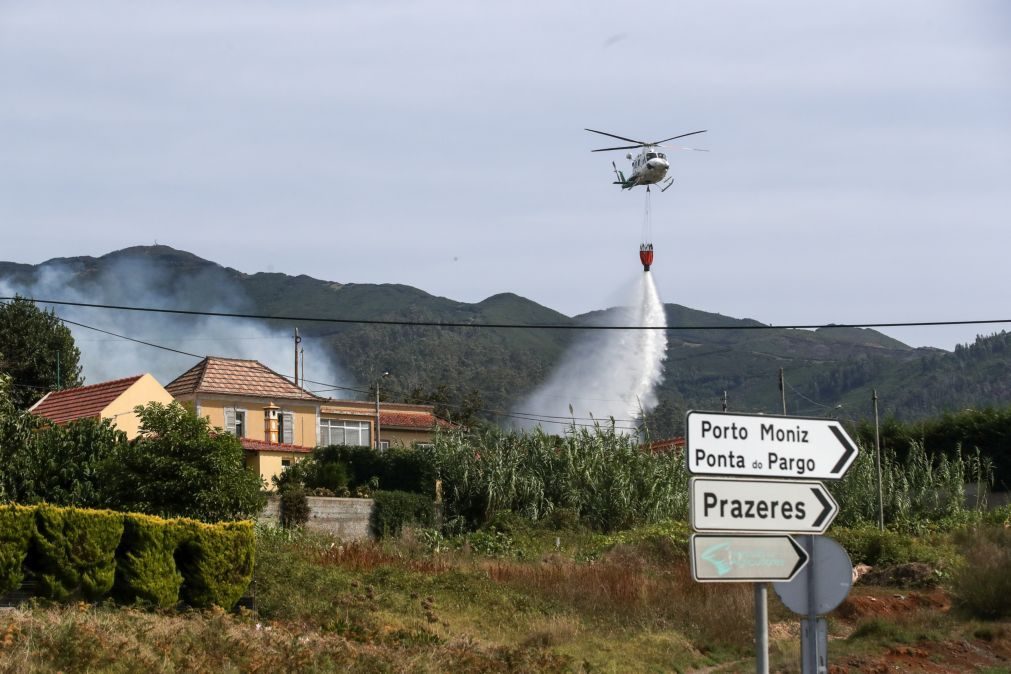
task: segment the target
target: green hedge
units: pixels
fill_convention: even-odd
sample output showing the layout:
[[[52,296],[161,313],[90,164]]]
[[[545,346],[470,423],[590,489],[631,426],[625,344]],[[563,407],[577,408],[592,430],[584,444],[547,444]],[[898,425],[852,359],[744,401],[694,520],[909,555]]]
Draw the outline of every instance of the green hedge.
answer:
[[[0,506],[0,595],[18,587],[24,576],[24,565],[35,530],[34,517],[34,508],[14,505]]]
[[[38,594],[47,598],[63,601],[80,597],[91,600],[96,600],[107,594],[113,586],[116,566],[115,553],[123,532],[123,514],[111,511],[86,510],[53,506],[42,504],[35,509],[36,534],[28,557],[28,565],[38,583]]]
[[[208,524],[186,519],[167,520],[149,515],[42,505],[32,506],[0,505],[0,595],[16,589],[26,576],[36,581],[36,594],[57,601],[80,599],[97,600],[109,595],[119,601],[131,603],[139,601],[162,607],[174,606],[181,599],[197,609],[217,605],[230,610],[251,583],[255,541],[251,522],[228,522]]]
[[[175,552],[179,542],[181,526],[178,520],[165,520],[151,516],[131,513],[124,516],[124,531],[116,553],[116,569],[113,596],[121,602],[132,603],[140,601],[162,607],[171,607],[177,603],[183,579],[176,566]]]
[[[434,520],[434,506],[431,498],[421,494],[398,491],[378,491],[373,495],[374,505],[370,518],[370,526],[373,533],[377,538],[398,535],[405,524],[414,524],[424,527],[432,527]]]
[[[190,606],[201,608],[216,605],[230,610],[242,596],[252,579],[254,558],[254,530],[251,522],[228,522],[211,525],[193,521],[181,521],[180,528],[181,539],[175,557],[179,569],[183,577],[183,583],[180,591],[181,597]]]

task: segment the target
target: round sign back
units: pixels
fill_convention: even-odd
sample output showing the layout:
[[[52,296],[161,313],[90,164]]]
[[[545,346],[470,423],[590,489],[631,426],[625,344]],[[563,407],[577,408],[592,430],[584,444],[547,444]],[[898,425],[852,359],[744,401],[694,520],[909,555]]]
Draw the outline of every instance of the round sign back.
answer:
[[[773,584],[775,591],[787,608],[801,615],[823,615],[835,609],[847,596],[852,584],[852,566],[850,558],[844,548],[833,539],[823,536],[794,536],[796,542],[810,554],[810,561],[790,582],[778,582]]]

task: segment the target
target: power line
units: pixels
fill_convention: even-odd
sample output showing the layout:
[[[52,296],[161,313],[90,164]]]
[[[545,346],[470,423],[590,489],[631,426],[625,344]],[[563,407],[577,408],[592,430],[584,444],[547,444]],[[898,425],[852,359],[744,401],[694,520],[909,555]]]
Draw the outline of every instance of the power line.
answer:
[[[22,297],[35,303],[112,310],[262,320],[396,326],[413,327],[523,329],[590,330],[651,330],[680,331],[695,330],[728,331],[739,330],[872,328],[895,327],[922,327],[964,325],[1011,324],[1011,319],[946,320],[927,321],[808,324],[759,324],[664,326],[554,324],[484,323],[337,318],[310,316],[294,316],[253,314],[160,308],[64,301]],[[14,300],[16,297],[0,297],[0,300]]]
[[[576,417],[559,417],[522,412],[510,413],[498,410],[475,408],[475,411],[483,412],[497,416],[541,423],[553,423],[568,426],[575,426],[591,428],[597,427],[599,423],[588,424],[576,423]],[[113,332],[67,319],[56,317],[62,322],[109,335],[121,339],[185,356],[201,359],[206,357]],[[345,390],[367,395],[372,391],[350,387],[340,386],[335,384],[304,379],[308,383],[324,386],[329,388],[320,390]],[[448,407],[461,409],[465,406],[440,403]],[[637,430],[632,427],[615,426],[622,430]],[[614,419],[615,421],[634,422],[635,420]],[[293,377],[278,373],[286,379],[293,379]],[[556,419],[568,419],[560,422]],[[436,402],[429,400],[430,404]],[[580,416],[580,420],[586,420]]]

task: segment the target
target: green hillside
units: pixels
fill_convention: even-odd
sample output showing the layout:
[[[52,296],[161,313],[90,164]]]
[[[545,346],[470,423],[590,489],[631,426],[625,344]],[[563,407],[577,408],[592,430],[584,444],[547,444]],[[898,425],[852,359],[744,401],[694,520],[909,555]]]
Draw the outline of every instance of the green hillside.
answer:
[[[1011,338],[1003,332],[951,353],[936,349],[915,349],[871,329],[825,328],[817,330],[711,329],[726,326],[761,326],[759,322],[667,304],[669,339],[665,377],[659,391],[661,404],[652,420],[655,435],[679,432],[684,409],[719,409],[725,390],[731,410],[777,412],[781,409],[777,373],[785,371],[789,413],[860,419],[870,415],[870,390],[879,389],[882,414],[910,420],[952,409],[1011,404]],[[0,261],[0,280],[13,287],[36,287],[36,292],[57,299],[68,286],[97,302],[154,305],[275,315],[464,323],[584,324],[603,319],[612,309],[569,317],[514,294],[500,294],[472,304],[439,297],[405,285],[343,283],[275,273],[246,274],[166,246],[128,248],[104,256],[57,259],[35,266]],[[319,323],[298,325],[306,337],[324,340],[337,363],[367,389],[384,370],[393,373],[383,384],[384,397],[419,401],[435,396],[451,414],[461,402],[487,410],[505,410],[546,379],[577,332],[569,330],[483,329]],[[290,320],[274,326],[290,331]]]

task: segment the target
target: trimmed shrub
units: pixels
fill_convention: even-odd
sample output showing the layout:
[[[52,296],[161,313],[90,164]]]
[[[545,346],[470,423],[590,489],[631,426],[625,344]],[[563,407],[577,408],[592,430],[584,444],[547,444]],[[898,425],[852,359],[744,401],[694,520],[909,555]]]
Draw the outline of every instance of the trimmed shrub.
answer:
[[[299,486],[290,486],[280,491],[279,516],[281,526],[285,528],[301,527],[307,523],[311,514],[307,496],[305,489]]]
[[[216,605],[229,611],[242,596],[252,579],[254,556],[254,530],[251,522],[225,522],[211,525],[193,521],[181,520],[177,523],[180,540],[175,556],[177,566],[183,578],[180,594],[183,601],[195,608],[205,608]]]
[[[165,608],[175,605],[178,601],[183,578],[177,569],[174,554],[179,541],[179,525],[175,522],[140,514],[126,514],[124,518],[124,528],[123,535],[116,553],[116,569],[113,595],[119,601],[129,603],[140,601]]]
[[[432,527],[434,522],[434,504],[430,497],[420,494],[398,491],[378,491],[373,495],[374,505],[370,518],[370,527],[374,536],[378,538],[398,535],[405,525],[412,524],[423,527]]]
[[[1011,531],[1002,527],[980,527],[958,534],[958,541],[964,548],[965,559],[953,575],[951,589],[957,605],[976,618],[997,619],[1011,615]]]
[[[15,505],[0,506],[0,595],[17,588],[24,578],[24,562],[29,550],[35,527],[34,522],[34,508]]]
[[[44,597],[61,601],[79,597],[95,601],[109,592],[113,585],[115,576],[115,554],[123,533],[123,515],[112,511],[63,508],[43,504],[37,507],[35,513],[36,534],[29,552],[28,565],[38,583],[37,593]]]

